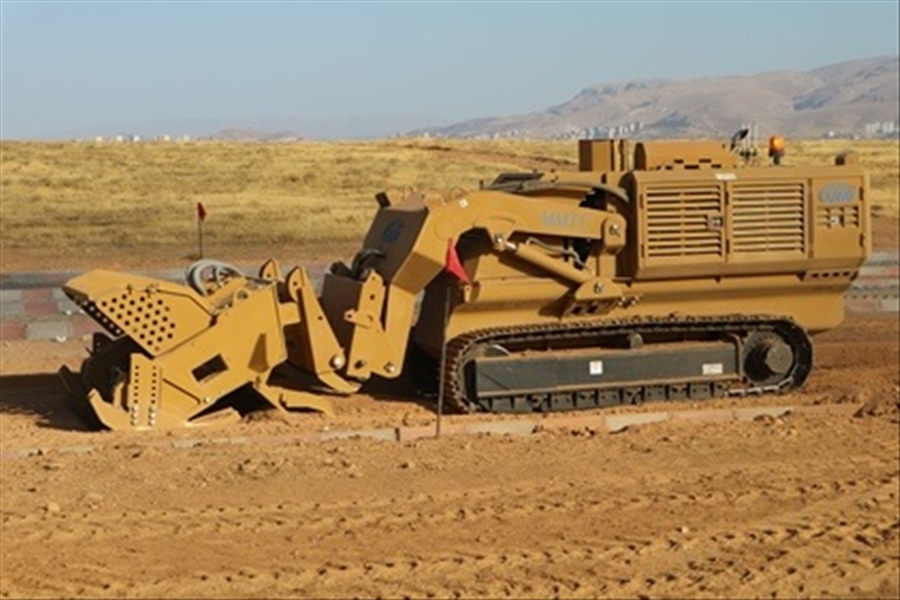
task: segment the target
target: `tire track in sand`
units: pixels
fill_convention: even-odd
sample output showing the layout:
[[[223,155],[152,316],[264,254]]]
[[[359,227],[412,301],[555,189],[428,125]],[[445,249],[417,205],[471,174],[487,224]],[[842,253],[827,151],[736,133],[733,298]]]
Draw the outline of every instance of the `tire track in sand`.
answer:
[[[63,565],[55,585],[39,578],[17,582],[51,594],[106,596],[166,596],[227,595],[402,596],[448,595],[494,597],[583,597],[601,595],[664,595],[687,589],[694,595],[716,595],[737,576],[747,590],[772,587],[804,594],[815,580],[825,577],[858,581],[861,569],[875,575],[896,572],[897,496],[898,475],[894,463],[873,458],[865,465],[858,460],[817,467],[834,474],[811,484],[798,484],[794,472],[769,477],[765,489],[755,484],[766,476],[762,467],[749,464],[712,478],[701,474],[671,480],[670,491],[641,490],[639,483],[616,480],[602,485],[585,480],[553,485],[527,482],[510,490],[494,487],[450,493],[439,498],[423,494],[362,504],[340,502],[328,505],[285,503],[244,507],[224,506],[172,511],[129,511],[113,515],[89,515],[85,522],[73,522],[61,515],[34,516],[4,515],[4,532],[15,534],[20,546],[53,544]],[[825,549],[849,542],[859,546],[858,563],[827,564]],[[165,571],[142,563],[141,556],[167,551],[184,567]],[[823,547],[809,567],[794,567],[793,556],[802,547]],[[135,562],[107,564],[97,547],[112,547]],[[867,522],[861,527],[851,527],[841,515],[867,506]],[[432,552],[402,550],[423,547],[422,538],[439,541]],[[696,514],[682,532],[675,525],[685,520],[686,508],[694,508]],[[878,477],[853,477],[852,470],[864,467],[866,472],[881,471]],[[655,523],[641,525],[641,516],[657,513]],[[737,478],[748,483],[744,489],[733,489]]]

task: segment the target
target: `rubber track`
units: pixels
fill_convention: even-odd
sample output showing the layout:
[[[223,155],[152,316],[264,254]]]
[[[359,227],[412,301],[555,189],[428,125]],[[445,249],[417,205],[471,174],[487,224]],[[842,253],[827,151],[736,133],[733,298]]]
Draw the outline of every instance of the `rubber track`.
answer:
[[[774,331],[783,336],[793,348],[796,358],[794,367],[787,377],[779,383],[761,388],[729,388],[729,393],[737,395],[760,394],[776,391],[785,391],[798,387],[804,383],[812,367],[812,344],[806,332],[789,317],[762,315],[726,315],[711,317],[643,317],[559,324],[487,328],[466,333],[453,339],[447,344],[443,380],[444,401],[449,408],[458,412],[469,413],[483,410],[477,403],[471,402],[463,395],[463,360],[468,350],[477,344],[492,343],[501,344],[533,341],[539,343],[545,340],[594,336],[599,333],[606,335],[619,335],[631,332],[650,333],[748,333],[755,331]],[[633,387],[638,384],[631,384],[623,387]]]

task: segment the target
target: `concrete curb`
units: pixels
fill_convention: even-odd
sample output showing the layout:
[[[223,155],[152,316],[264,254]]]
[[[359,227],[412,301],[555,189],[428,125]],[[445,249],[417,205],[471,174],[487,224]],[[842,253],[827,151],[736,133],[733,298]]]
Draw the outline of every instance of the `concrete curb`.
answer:
[[[546,431],[579,431],[617,433],[629,428],[667,422],[697,424],[736,422],[751,422],[762,417],[780,418],[792,413],[819,416],[850,417],[860,409],[861,404],[827,404],[809,406],[745,407],[734,409],[709,409],[602,415],[575,415],[541,419],[505,420],[447,424],[442,426],[442,437],[453,437],[469,435],[486,435],[526,437]],[[143,444],[150,447],[188,449],[206,446],[231,445],[284,446],[342,440],[367,439],[384,442],[404,442],[435,437],[435,426],[393,427],[365,430],[341,430],[270,436],[242,436],[201,439],[189,438],[171,441],[150,441]],[[5,461],[57,453],[85,455],[100,451],[107,447],[97,444],[4,450],[0,452],[0,459]],[[136,434],[132,440],[140,444],[140,434]]]

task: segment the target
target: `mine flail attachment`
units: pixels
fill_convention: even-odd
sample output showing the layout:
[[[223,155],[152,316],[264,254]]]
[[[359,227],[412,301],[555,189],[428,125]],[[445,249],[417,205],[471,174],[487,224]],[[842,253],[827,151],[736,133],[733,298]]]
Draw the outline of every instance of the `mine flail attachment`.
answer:
[[[250,390],[277,409],[304,408],[333,414],[329,398],[293,387],[279,385],[273,371],[288,360],[284,329],[290,325],[295,336],[304,339],[306,330],[299,317],[305,310],[283,289],[284,283],[278,279],[246,278],[236,268],[207,260],[188,269],[188,286],[126,274],[96,270],[69,281],[63,290],[108,332],[95,334],[90,354],[77,375],[64,368],[60,373],[68,389],[103,425],[111,429],[166,429],[227,424],[240,419],[240,414],[226,401],[236,392]]]

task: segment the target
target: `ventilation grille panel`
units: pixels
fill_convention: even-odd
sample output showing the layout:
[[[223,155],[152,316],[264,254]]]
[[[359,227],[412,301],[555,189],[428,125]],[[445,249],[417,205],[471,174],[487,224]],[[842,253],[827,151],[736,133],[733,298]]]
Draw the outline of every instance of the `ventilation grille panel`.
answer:
[[[805,229],[805,200],[804,185],[800,183],[765,183],[757,184],[731,184],[732,221],[732,236],[731,249],[733,253],[806,252]]]
[[[655,186],[648,186],[645,191],[645,213],[647,229],[646,246],[646,258],[701,257],[719,257],[723,256],[721,188],[717,185],[686,188]]]

